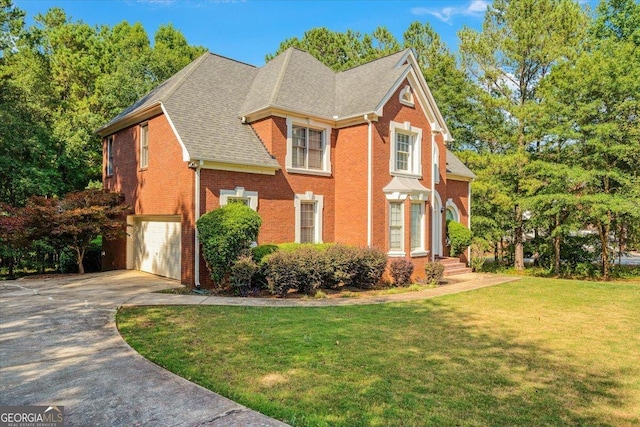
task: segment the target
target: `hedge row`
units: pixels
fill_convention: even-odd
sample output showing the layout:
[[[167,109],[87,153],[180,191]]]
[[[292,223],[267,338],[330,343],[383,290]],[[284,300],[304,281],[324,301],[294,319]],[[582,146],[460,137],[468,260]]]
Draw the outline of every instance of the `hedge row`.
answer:
[[[268,289],[275,295],[285,296],[291,290],[311,294],[320,288],[336,288],[342,285],[363,288],[370,288],[379,282],[385,270],[387,259],[386,254],[380,250],[369,248],[361,248],[337,244],[332,245],[287,245],[275,251],[273,247],[266,249],[254,248],[254,257],[258,258],[256,252],[264,257],[260,260],[260,270],[266,280]],[[265,252],[273,252],[265,255]]]

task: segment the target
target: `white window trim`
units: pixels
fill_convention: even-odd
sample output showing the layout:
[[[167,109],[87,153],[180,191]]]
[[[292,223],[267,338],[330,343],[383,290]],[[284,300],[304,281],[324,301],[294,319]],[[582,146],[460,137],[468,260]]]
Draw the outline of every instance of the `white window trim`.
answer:
[[[112,176],[114,172],[114,165],[113,150],[114,136],[112,135],[107,138],[107,144],[106,149],[107,153],[107,160],[106,175],[108,176]]]
[[[147,169],[149,161],[149,133],[148,122],[140,124],[139,128],[140,142],[139,141],[140,147],[140,169]],[[146,139],[146,144],[143,145],[143,129],[147,129],[144,132],[144,139]],[[143,158],[146,161],[143,165]],[[146,153],[145,157],[142,153]]]
[[[446,217],[446,212],[450,209],[454,212],[455,216],[453,220],[457,222],[461,222],[461,218],[460,211],[456,204],[455,204],[451,198],[449,198],[446,203],[445,214],[445,219]]]
[[[314,219],[315,223],[314,238],[314,243],[323,243],[322,237],[323,229],[323,196],[317,195],[310,191],[303,194],[295,194],[294,202],[295,212],[295,236],[294,241],[300,244],[301,208],[302,202],[315,202],[315,215]]]
[[[421,151],[422,141],[422,129],[412,126],[409,121],[402,123],[391,121],[390,124],[390,159],[389,168],[391,176],[402,176],[422,179],[422,155]],[[396,170],[396,132],[398,132],[410,135],[412,144],[409,162],[410,167],[410,171]]]
[[[405,243],[405,209],[404,207],[405,203],[400,201],[393,201],[388,204],[389,220],[388,218],[387,230],[389,238],[389,250],[387,254],[390,257],[406,257],[406,252],[404,251]],[[399,250],[391,248],[391,208],[392,204],[396,204],[400,205],[401,209],[400,217],[402,222],[401,225],[401,240],[400,247],[404,249]]]
[[[399,102],[404,105],[412,107],[416,106],[415,105],[414,98],[411,87],[410,85],[406,85],[402,90],[400,93],[399,98]]]
[[[330,155],[331,143],[331,133],[332,129],[329,125],[312,120],[293,117],[286,117],[287,131],[287,149],[285,161],[287,172],[314,175],[327,176],[331,175],[331,159]],[[311,169],[296,167],[293,166],[293,144],[292,131],[294,125],[298,126],[322,131],[323,138],[322,142],[323,146],[322,169]]]
[[[426,240],[425,237],[425,202],[412,202],[411,206],[415,205],[419,205],[421,209],[420,216],[420,243],[418,247],[414,249],[412,248],[410,253],[411,257],[421,257],[429,255],[429,251],[425,249]]]
[[[437,145],[437,143],[434,137],[433,154],[433,160],[432,165],[433,163],[433,168],[434,182],[439,184],[440,180],[440,164],[439,149]]]
[[[247,191],[242,187],[237,187],[233,190],[220,189],[220,206],[224,206],[228,204],[229,198],[249,199],[249,206],[252,210],[257,211],[258,205],[258,192],[252,191]]]

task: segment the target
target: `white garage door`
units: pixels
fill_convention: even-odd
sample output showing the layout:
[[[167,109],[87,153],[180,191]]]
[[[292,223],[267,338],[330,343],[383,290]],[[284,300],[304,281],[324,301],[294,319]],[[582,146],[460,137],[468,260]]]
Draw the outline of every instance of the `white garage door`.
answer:
[[[147,218],[137,219],[134,223],[133,239],[134,263],[133,268],[154,274],[180,280],[181,276],[181,223],[177,220],[167,221],[165,217],[159,219]]]

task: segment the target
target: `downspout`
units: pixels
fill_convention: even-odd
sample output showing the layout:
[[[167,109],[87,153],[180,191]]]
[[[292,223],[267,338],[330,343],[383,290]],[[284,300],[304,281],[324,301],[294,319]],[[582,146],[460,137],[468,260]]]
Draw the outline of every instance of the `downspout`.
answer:
[[[471,182],[473,181],[469,181],[468,186],[468,194],[467,203],[468,203],[467,207],[468,217],[467,226],[470,231],[471,229]],[[471,244],[467,249],[467,261],[468,267],[471,266]]]
[[[200,281],[200,254],[198,230],[196,224],[200,216],[200,210],[201,200],[200,196],[201,184],[201,168],[204,161],[200,160],[195,169],[195,193],[194,202],[195,206],[194,225],[194,266],[195,286],[198,290],[201,286]]]
[[[434,233],[436,215],[434,202],[436,193],[435,192],[435,184],[434,161],[434,156],[435,152],[434,148],[437,143],[435,136],[436,134],[436,130],[432,129],[431,135],[432,133],[431,166],[431,204],[430,202],[431,210],[431,234],[430,232],[431,240],[431,261],[434,262],[435,260],[435,245],[433,233]],[[436,127],[432,125],[432,128]]]
[[[372,212],[373,208],[372,203],[372,176],[373,172],[372,157],[372,123],[369,119],[366,113],[363,118],[368,124],[368,165],[367,188],[367,247],[371,248],[372,244]]]

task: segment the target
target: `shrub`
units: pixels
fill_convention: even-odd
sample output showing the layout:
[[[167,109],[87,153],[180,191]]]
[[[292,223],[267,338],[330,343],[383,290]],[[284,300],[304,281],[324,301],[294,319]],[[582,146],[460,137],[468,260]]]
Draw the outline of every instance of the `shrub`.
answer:
[[[270,292],[275,295],[285,297],[290,289],[299,290],[301,283],[304,279],[301,275],[298,269],[298,263],[293,252],[286,252],[276,251],[264,258],[265,272],[267,280],[267,285]]]
[[[353,274],[351,277],[350,285],[361,288],[369,288],[375,286],[381,279],[386,267],[387,261],[387,257],[385,253],[375,248],[360,248],[355,252],[354,268]]]
[[[403,286],[408,285],[411,281],[411,276],[413,272],[414,268],[413,263],[409,260],[405,258],[395,258],[391,260],[389,267],[390,273],[396,286]]]
[[[367,249],[341,245],[296,245],[286,244],[286,249],[282,251],[282,245],[277,246],[281,249],[263,258],[262,265],[268,288],[273,294],[284,296],[292,289],[311,295],[320,287],[331,288],[337,288],[340,284],[365,288],[370,287],[378,283],[384,271],[386,264],[386,254],[375,249]]]
[[[251,255],[241,255],[233,264],[231,268],[230,277],[232,286],[236,289],[241,296],[247,296],[252,286],[252,278],[258,270],[258,266]]]
[[[490,243],[484,239],[478,238],[474,238],[471,245],[471,254],[470,265],[473,271],[481,271],[483,267],[486,260],[485,254],[490,248]]]
[[[444,265],[440,263],[436,262],[427,262],[425,265],[425,281],[428,283],[434,282],[439,283],[442,279],[444,271]]]
[[[244,252],[248,250],[252,242],[256,240],[261,223],[261,218],[256,212],[243,204],[237,203],[232,203],[207,213],[197,221],[197,227],[202,246],[202,252],[213,281],[220,285],[230,272],[231,267],[237,258]]]
[[[451,250],[451,256],[459,256],[471,243],[472,234],[470,230],[460,223],[455,221],[447,221],[447,228],[448,238],[450,242]]]
[[[278,250],[278,246],[271,244],[266,244],[257,246],[251,249],[252,256],[258,267],[257,271],[255,273],[252,278],[252,286],[255,290],[268,288],[266,273],[266,264],[264,260],[266,256]]]

